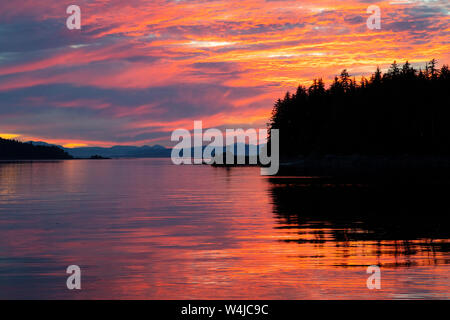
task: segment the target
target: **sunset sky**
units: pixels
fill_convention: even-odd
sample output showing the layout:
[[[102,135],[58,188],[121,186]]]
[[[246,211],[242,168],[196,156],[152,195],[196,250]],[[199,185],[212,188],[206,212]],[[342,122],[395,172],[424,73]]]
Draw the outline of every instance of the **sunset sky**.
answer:
[[[393,60],[403,63],[407,59],[417,67],[435,57],[440,65],[450,63],[450,2],[446,0],[375,1],[369,0],[330,1],[232,0],[221,1],[207,0],[71,0],[23,0],[3,1],[0,5],[0,136],[25,140],[38,140],[69,146],[85,145],[96,146],[160,144],[171,147],[170,133],[177,128],[192,128],[194,120],[203,120],[204,127],[232,128],[265,127],[274,101],[300,84],[308,85],[314,77],[322,77],[328,81],[344,68],[357,77],[370,74],[378,66],[386,69]],[[71,3],[81,7],[81,30],[68,30],[66,26],[66,9]],[[373,3],[381,8],[381,30],[371,30],[366,27],[367,9]]]

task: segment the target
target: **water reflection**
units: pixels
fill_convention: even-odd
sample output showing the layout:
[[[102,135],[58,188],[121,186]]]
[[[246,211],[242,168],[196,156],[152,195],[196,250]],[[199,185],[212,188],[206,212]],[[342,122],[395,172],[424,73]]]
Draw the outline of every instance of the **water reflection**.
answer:
[[[354,181],[339,182],[330,178],[295,177],[270,178],[274,209],[280,228],[290,230],[291,236],[282,241],[300,244],[303,252],[308,245],[312,255],[300,255],[301,260],[318,259],[320,264],[334,266],[347,267],[374,264],[386,267],[397,267],[448,264],[449,242],[450,235],[448,227],[444,224],[447,205],[447,198],[450,188],[449,184],[415,183],[404,181],[384,183],[380,180],[368,182]]]
[[[441,219],[446,212],[445,201],[449,186],[441,185],[413,186],[407,183],[375,185],[369,183],[336,181],[320,178],[267,178],[259,175],[259,168],[215,168],[208,166],[173,166],[169,159],[130,159],[16,163],[0,163],[0,298],[93,299],[329,299],[448,298],[450,284],[447,275],[449,271],[448,229]],[[82,269],[82,291],[73,292],[66,289],[66,267],[77,263]],[[366,265],[382,265],[382,290],[373,291],[366,288]]]

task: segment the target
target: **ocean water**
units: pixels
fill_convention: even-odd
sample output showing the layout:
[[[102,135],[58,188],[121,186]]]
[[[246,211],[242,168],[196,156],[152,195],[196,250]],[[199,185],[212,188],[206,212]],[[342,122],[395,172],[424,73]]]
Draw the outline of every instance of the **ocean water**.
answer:
[[[25,299],[450,299],[450,262],[448,225],[443,222],[448,214],[447,200],[449,187],[445,185],[412,185],[404,181],[374,186],[363,181],[336,181],[321,177],[273,177],[261,176],[257,167],[217,168],[206,166],[175,166],[167,159],[126,159],[122,160],[82,160],[0,163],[0,299]],[[81,269],[81,290],[68,290],[66,268],[77,264]],[[369,265],[378,265],[381,271],[381,289],[368,290],[366,283]]]

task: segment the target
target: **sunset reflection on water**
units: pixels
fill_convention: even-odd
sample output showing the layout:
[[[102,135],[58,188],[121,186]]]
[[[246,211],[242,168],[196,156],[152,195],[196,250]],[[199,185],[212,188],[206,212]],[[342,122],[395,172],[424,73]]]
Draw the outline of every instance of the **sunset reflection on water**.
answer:
[[[450,298],[448,231],[436,213],[440,195],[434,191],[431,205],[426,190],[421,204],[416,195],[423,190],[399,192],[400,186],[375,188],[359,183],[338,183],[310,177],[269,178],[260,176],[258,168],[215,168],[207,166],[173,166],[168,159],[145,159],[141,160],[122,160],[0,163],[0,280],[0,298],[125,299],[408,299]],[[82,291],[67,291],[65,269],[73,263],[82,268]],[[368,265],[380,265],[382,273],[382,290],[369,290],[366,286]],[[425,209],[429,210],[419,219],[416,212]],[[409,198],[414,205],[406,205],[404,200]]]

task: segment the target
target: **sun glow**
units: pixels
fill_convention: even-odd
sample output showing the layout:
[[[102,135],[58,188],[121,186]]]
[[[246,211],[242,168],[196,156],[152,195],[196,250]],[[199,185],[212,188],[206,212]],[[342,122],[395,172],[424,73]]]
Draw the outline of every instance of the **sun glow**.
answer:
[[[14,139],[20,136],[19,134],[14,134],[0,133],[0,138],[7,139]]]
[[[63,147],[67,148],[71,148],[86,147],[87,145],[88,144],[76,143],[67,143],[69,144],[64,144]]]

